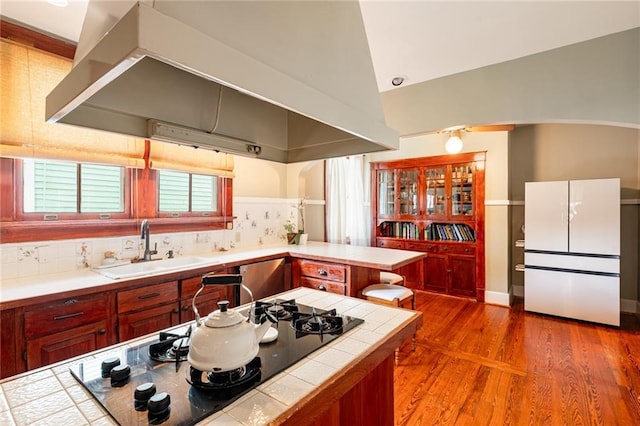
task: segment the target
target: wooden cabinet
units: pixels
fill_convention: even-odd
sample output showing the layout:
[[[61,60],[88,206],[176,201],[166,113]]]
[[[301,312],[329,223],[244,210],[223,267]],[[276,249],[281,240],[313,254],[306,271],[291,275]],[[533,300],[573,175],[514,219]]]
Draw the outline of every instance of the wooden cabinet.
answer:
[[[360,290],[370,284],[379,282],[379,271],[373,269],[352,265],[347,265],[309,259],[292,259],[291,263],[292,267],[292,281],[294,287],[302,286],[348,296],[357,297]]]
[[[101,293],[92,295],[65,299],[60,299],[50,303],[28,307],[24,313],[24,333],[26,344],[26,368],[31,369],[79,355],[107,346],[110,342],[109,329],[108,325],[107,296]]]
[[[195,314],[192,308],[192,301],[195,294],[201,285],[202,277],[198,276],[181,280],[180,293],[180,323],[195,320]],[[218,309],[217,302],[223,300],[229,300],[229,289],[232,287],[219,287],[209,286],[202,291],[198,297],[197,302],[197,306],[200,316],[203,317]],[[230,301],[232,306],[234,304]]]
[[[485,153],[481,152],[371,163],[372,213],[372,246],[419,251],[429,253],[421,268],[397,271],[405,276],[409,287],[475,298],[479,301],[484,301],[484,169]]]
[[[347,268],[345,265],[307,260],[299,260],[300,280],[300,285],[307,287],[343,295],[346,295],[346,288]]]
[[[127,340],[179,324],[180,314],[177,280],[163,283],[155,284],[117,292],[118,336],[120,341]]]

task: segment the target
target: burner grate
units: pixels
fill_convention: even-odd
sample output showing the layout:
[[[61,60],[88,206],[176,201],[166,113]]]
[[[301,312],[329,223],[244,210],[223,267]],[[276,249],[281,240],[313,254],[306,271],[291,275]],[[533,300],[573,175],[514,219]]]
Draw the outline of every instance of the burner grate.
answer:
[[[297,312],[293,314],[293,318],[292,325],[299,334],[341,334],[343,327],[343,318],[339,315],[337,315],[335,309],[321,313],[317,313],[314,307],[311,313],[307,314]]]

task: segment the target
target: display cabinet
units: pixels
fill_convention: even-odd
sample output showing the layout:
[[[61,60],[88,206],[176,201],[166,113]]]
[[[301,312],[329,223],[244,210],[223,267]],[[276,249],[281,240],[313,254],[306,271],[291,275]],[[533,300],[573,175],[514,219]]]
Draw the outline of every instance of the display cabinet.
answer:
[[[484,174],[485,152],[450,155],[371,163],[372,213],[372,246],[428,252],[422,268],[402,271],[409,287],[474,298],[484,302]]]

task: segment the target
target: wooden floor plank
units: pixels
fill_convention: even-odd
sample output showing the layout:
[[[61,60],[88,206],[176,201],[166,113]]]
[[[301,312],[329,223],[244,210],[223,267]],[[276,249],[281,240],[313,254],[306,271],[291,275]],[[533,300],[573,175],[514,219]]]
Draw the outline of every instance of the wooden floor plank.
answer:
[[[605,326],[525,312],[520,299],[510,308],[478,303],[472,300],[416,291],[416,308],[424,314],[423,328],[416,335],[417,348],[412,352],[408,344],[403,345],[394,378],[396,425],[631,425],[640,424],[640,320],[634,316],[623,315],[620,328]]]

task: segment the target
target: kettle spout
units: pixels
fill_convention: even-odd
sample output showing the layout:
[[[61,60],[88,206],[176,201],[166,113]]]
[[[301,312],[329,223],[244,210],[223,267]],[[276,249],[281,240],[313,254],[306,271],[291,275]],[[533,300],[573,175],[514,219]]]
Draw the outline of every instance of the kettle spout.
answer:
[[[259,341],[261,340],[271,325],[272,323],[276,323],[278,321],[269,313],[265,313],[267,320],[265,320],[260,324],[255,324],[255,332],[256,340]]]

